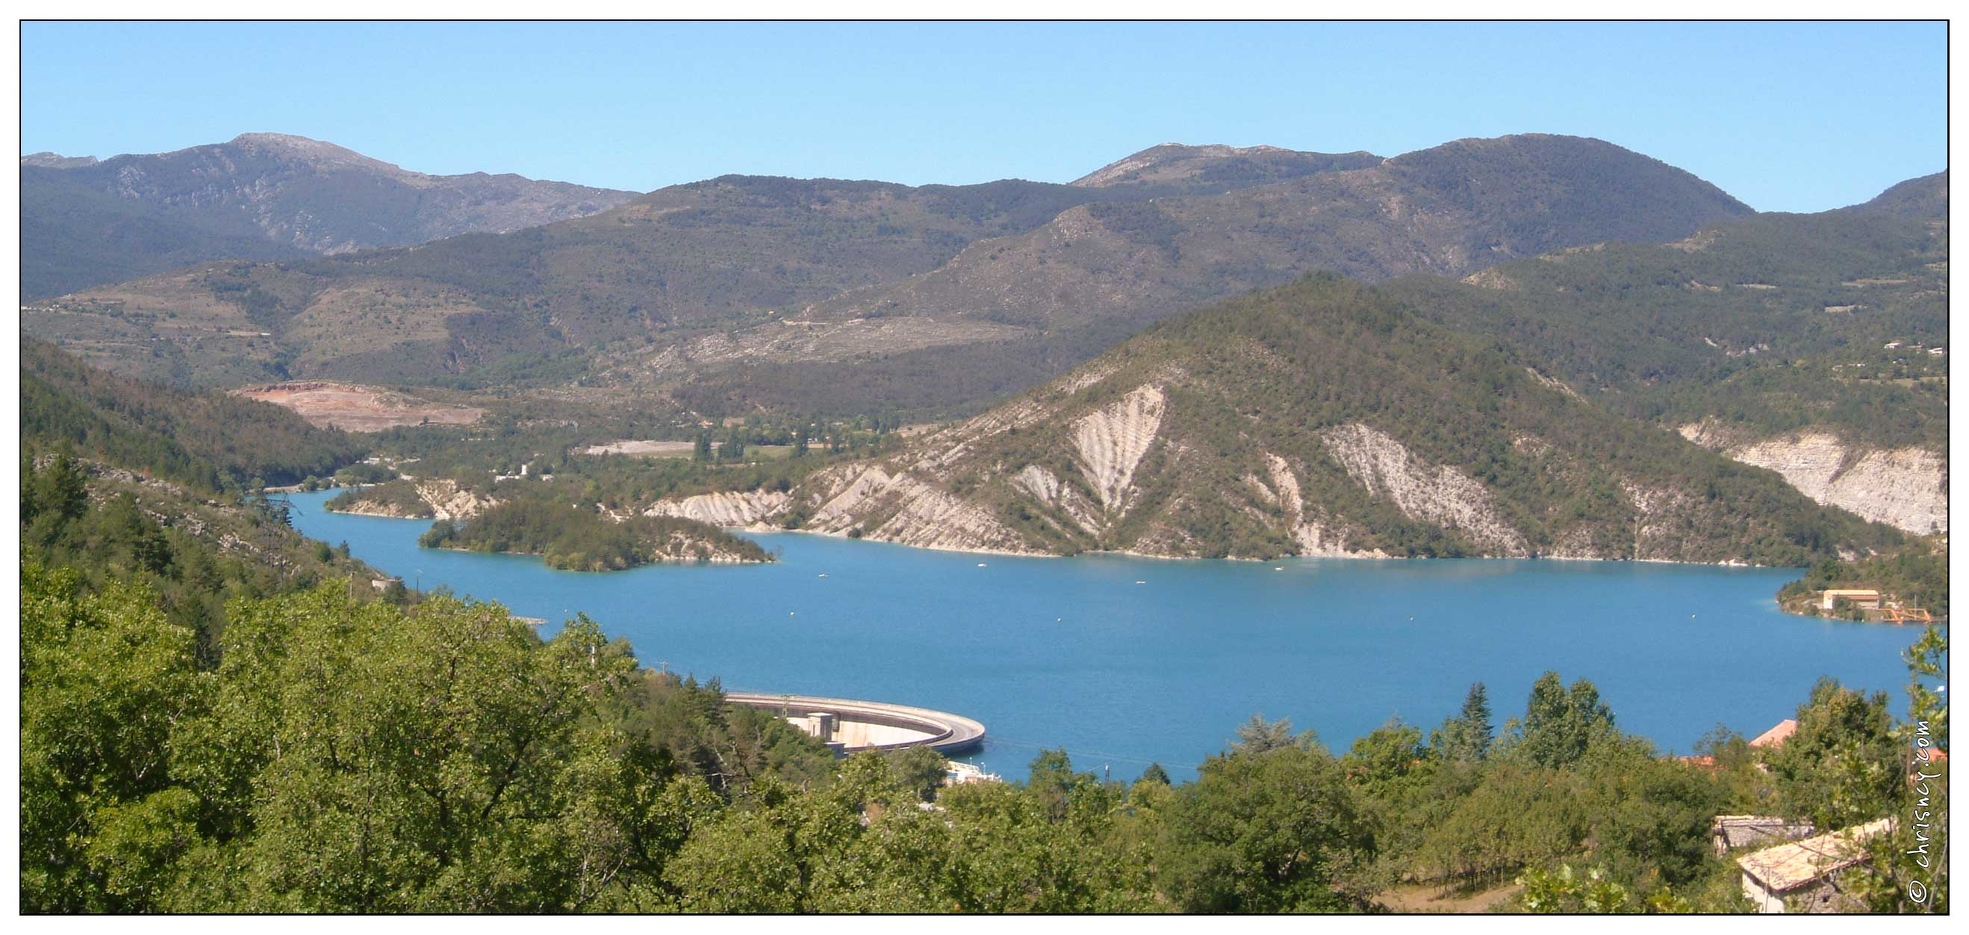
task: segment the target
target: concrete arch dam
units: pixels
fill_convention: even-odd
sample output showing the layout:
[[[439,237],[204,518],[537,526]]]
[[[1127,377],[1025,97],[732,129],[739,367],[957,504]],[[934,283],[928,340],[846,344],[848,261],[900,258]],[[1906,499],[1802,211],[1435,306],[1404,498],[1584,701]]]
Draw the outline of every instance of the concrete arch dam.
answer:
[[[771,711],[843,753],[927,746],[945,756],[971,752],[981,747],[986,727],[973,719],[929,709],[877,702],[798,695],[727,692],[724,699],[731,704]]]

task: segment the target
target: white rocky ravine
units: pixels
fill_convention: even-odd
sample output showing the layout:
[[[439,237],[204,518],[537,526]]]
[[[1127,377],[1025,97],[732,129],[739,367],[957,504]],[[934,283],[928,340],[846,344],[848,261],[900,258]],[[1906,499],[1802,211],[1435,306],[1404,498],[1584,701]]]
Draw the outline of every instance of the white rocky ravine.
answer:
[[[1084,532],[1098,537],[1104,525],[1100,510],[1075,488],[1064,483],[1050,471],[1038,465],[1027,465],[1012,478],[1011,485],[1047,505],[1058,507]]]
[[[1844,468],[1854,452],[1835,436],[1825,433],[1803,433],[1795,436],[1769,439],[1728,448],[1724,453],[1735,461],[1775,471],[1802,493],[1822,504],[1840,507],[1868,520],[1883,522],[1917,535],[1948,532],[1947,463],[1941,455],[1920,447],[1866,451]],[[1685,437],[1700,429],[1685,425],[1681,430]]]
[[[1307,515],[1300,486],[1290,465],[1284,458],[1268,453],[1266,457],[1268,471],[1277,500],[1286,513],[1292,536],[1302,556],[1315,557],[1362,557],[1387,558],[1386,554],[1380,550],[1363,551],[1349,550],[1346,546],[1345,538],[1315,518]]]
[[[804,526],[812,531],[840,534],[859,527],[866,538],[932,549],[1040,554],[1026,546],[1021,537],[984,510],[915,477],[908,470],[891,475],[882,466],[866,464],[847,465],[818,472],[802,485],[822,492],[820,504]],[[871,529],[864,524],[869,516],[891,512],[890,518]]]
[[[1521,534],[1504,522],[1494,511],[1489,491],[1480,483],[1449,466],[1431,466],[1412,456],[1399,440],[1363,424],[1356,423],[1328,429],[1321,435],[1326,448],[1354,480],[1362,484],[1372,496],[1387,498],[1408,517],[1458,530],[1481,545],[1505,556],[1525,556],[1530,552]]]
[[[461,490],[455,482],[447,479],[438,479],[414,482],[418,493],[432,506],[436,519],[464,520],[475,516],[499,501],[481,498],[468,490]]]
[[[1053,503],[1061,488],[1061,481],[1048,470],[1038,465],[1026,465],[1012,480],[1013,485],[1023,490],[1042,502]]]
[[[643,512],[647,516],[670,516],[686,518],[718,526],[733,527],[748,527],[766,523],[768,518],[788,506],[790,495],[784,492],[759,490],[750,492],[724,492],[696,495],[679,499],[658,501]]]
[[[1152,385],[1142,385],[1120,400],[1075,422],[1072,438],[1084,472],[1092,483],[1103,507],[1116,514],[1126,513],[1134,472],[1154,441],[1162,423],[1165,399],[1162,389]]]

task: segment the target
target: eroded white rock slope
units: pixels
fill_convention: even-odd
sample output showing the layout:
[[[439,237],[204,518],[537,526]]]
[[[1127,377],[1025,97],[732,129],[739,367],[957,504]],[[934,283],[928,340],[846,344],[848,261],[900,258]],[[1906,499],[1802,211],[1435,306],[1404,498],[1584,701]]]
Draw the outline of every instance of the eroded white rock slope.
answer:
[[[1829,433],[1804,433],[1727,448],[1724,454],[1740,462],[1776,471],[1797,489],[1822,504],[1840,507],[1866,519],[1883,522],[1916,534],[1947,533],[1947,461],[1935,452],[1916,447],[1887,450],[1854,450]]]
[[[1333,428],[1321,433],[1326,450],[1373,496],[1389,499],[1408,517],[1459,531],[1483,545],[1510,557],[1530,554],[1522,535],[1503,521],[1495,511],[1489,490],[1480,483],[1452,467],[1432,465],[1412,456],[1405,446],[1391,436],[1363,424],[1355,423]]]
[[[649,516],[675,516],[726,527],[748,527],[766,522],[767,518],[785,507],[789,499],[788,493],[762,490],[749,492],[724,492],[696,495],[677,500],[661,500],[643,512]]]
[[[1132,391],[1120,401],[1076,421],[1072,438],[1083,472],[1092,483],[1103,507],[1114,513],[1124,513],[1129,503],[1134,473],[1160,430],[1166,400],[1161,388],[1145,384]]]

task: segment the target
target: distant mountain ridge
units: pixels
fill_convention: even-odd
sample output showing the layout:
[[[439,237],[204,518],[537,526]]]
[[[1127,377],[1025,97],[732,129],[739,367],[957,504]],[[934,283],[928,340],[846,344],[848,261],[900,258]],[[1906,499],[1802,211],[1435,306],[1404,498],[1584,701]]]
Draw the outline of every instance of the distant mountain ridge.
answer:
[[[99,364],[155,379],[245,382],[308,377],[403,384],[508,379],[494,373],[575,372],[592,384],[670,392],[696,410],[794,409],[844,414],[909,409],[919,416],[967,410],[1057,375],[1161,317],[1324,268],[1371,281],[1417,272],[1460,277],[1507,259],[1616,239],[1672,241],[1751,209],[1690,174],[1599,140],[1533,135],[1458,142],[1397,157],[1206,146],[1155,146],[1067,186],[1011,180],[971,186],[904,186],[887,183],[730,176],[662,189],[602,213],[502,235],[463,235],[409,250],[364,251],[321,260],[209,267],[92,290],[25,316],[29,331],[73,346]]]
[[[1379,164],[1384,158],[1362,151],[1340,154],[1295,151],[1267,145],[1240,148],[1221,145],[1194,146],[1167,142],[1116,161],[1069,184],[1079,187],[1100,188],[1163,186],[1180,186],[1193,193],[1214,189],[1220,191],[1264,181],[1278,181],[1328,171],[1364,168]]]
[[[284,134],[246,133],[228,142],[159,154],[118,156],[104,160],[44,153],[21,157],[23,292],[33,299],[213,259],[276,259],[376,247],[409,246],[466,233],[500,233],[598,212],[635,198],[635,193],[486,173],[440,176],[410,171],[330,143]]]
[[[1863,213],[1884,213],[1910,219],[1947,221],[1948,215],[1948,194],[1949,172],[1945,171],[1908,180],[1891,187],[1875,198],[1845,210]]]
[[[700,407],[778,406],[813,397],[804,387],[870,386],[883,406],[927,399],[946,411],[964,408],[965,398],[911,375],[974,373],[1003,377],[970,392],[985,399],[1049,379],[1155,320],[1226,297],[1281,284],[1309,271],[1326,270],[1371,282],[1417,273],[1457,278],[1508,260],[1609,241],[1661,242],[1679,240],[1708,225],[1753,214],[1752,209],[1687,172],[1602,141],[1570,137],[1526,135],[1455,142],[1351,169],[1337,169],[1215,193],[1076,206],[1028,233],[975,243],[936,270],[883,286],[841,294],[798,315],[814,335],[865,320],[935,322],[944,329],[987,323],[1004,329],[984,341],[951,341],[885,358],[835,362],[820,354],[761,353],[755,362],[736,358],[731,375],[702,374],[688,399]],[[1203,148],[1157,148],[1115,164],[1129,173],[1196,158]]]

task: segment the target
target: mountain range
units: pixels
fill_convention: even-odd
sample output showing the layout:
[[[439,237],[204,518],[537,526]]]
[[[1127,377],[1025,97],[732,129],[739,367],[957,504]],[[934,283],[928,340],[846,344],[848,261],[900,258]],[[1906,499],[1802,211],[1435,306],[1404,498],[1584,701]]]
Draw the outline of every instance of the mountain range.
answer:
[[[935,436],[948,448],[879,467],[883,479],[927,483],[937,503],[981,511],[991,532],[957,535],[974,546],[1040,552],[1114,548],[1170,554],[1548,554],[1770,561],[1865,547],[1871,533],[1806,524],[1748,538],[1660,532],[1648,511],[1677,503],[1662,524],[1755,523],[1713,503],[1721,464],[1768,466],[1808,497],[1914,533],[1946,532],[1947,173],[1904,182],[1864,205],[1811,215],[1759,214],[1692,174],[1599,140],[1524,135],[1455,142],[1401,156],[1162,144],[1065,185],[1008,180],[967,187],[730,176],[662,189],[597,212],[505,233],[468,233],[412,247],[348,250],[320,239],[276,245],[321,254],[203,263],[27,304],[22,328],[121,374],[179,384],[226,386],[291,379],[364,381],[673,414],[679,426],[722,416],[944,418],[985,414]],[[948,451],[974,452],[1000,423],[1025,424],[994,403],[1045,411],[1032,386],[1109,386],[1077,366],[1116,355],[1165,357],[1173,371],[1117,390],[1129,417],[1096,389],[1026,427],[1025,440],[1053,431],[1055,451],[999,452],[989,466],[953,467]],[[874,502],[842,507],[838,471],[741,513],[909,541]],[[1238,329],[1256,313],[1189,313],[1237,297],[1326,311],[1241,346],[1268,376],[1253,386],[1233,380],[1210,328]],[[1484,416],[1454,444],[1377,424],[1397,399],[1456,400]],[[1398,361],[1307,353],[1321,342],[1364,339],[1331,320],[1394,309],[1407,342]],[[1385,499],[1394,488],[1491,483],[1522,469],[1561,483],[1465,491],[1496,508],[1483,519]],[[1416,369],[1419,361],[1471,356],[1465,370],[1511,375],[1493,391],[1572,400],[1497,411],[1470,385]],[[1127,495],[1069,426],[1133,424],[1105,443],[1160,480]],[[1213,433],[1235,422],[1209,398],[1242,399],[1269,424],[1319,400],[1317,426],[1243,431],[1235,445]],[[277,137],[283,152],[314,153],[313,173],[378,173],[382,164],[326,145]],[[1287,508],[1286,489],[1331,492],[1352,485],[1367,499]],[[1540,449],[1574,435],[1608,440],[1584,462]],[[1293,281],[1315,272],[1377,286],[1348,296]],[[110,165],[26,156],[23,171],[83,173]],[[1152,440],[1187,453],[1182,470],[1156,474]],[[1133,335],[1183,315],[1180,346]],[[1757,491],[1727,493],[1794,519],[1806,513]],[[1463,410],[1439,407],[1396,415],[1409,430]],[[1203,511],[1206,527],[1147,507],[1152,500]],[[1568,520],[1539,515],[1540,503],[1591,503]],[[1302,392],[1380,399],[1365,411]],[[1167,428],[1141,434],[1149,411],[1168,414]],[[1647,469],[1614,467],[1638,450]]]
[[[919,417],[966,411],[1070,368],[1155,319],[1323,268],[1372,281],[1412,272],[1461,276],[1512,258],[1614,239],[1669,241],[1751,210],[1688,173],[1601,141],[1541,135],[1458,142],[1394,158],[1161,145],[1067,185],[1021,182],[912,187],[876,182],[727,177],[663,189],[598,214],[500,235],[462,235],[412,249],[364,251],[299,261],[215,264],[80,292],[26,312],[28,328],[121,371],[167,380],[225,383],[291,378],[449,384],[566,356],[578,357],[591,384],[675,392],[693,408],[808,407],[839,414],[912,408]]]
[[[282,260],[376,247],[407,246],[472,232],[500,233],[598,212],[630,200],[636,193],[483,173],[441,176],[409,171],[329,143],[283,134],[248,132],[228,142],[160,154],[122,155],[105,160],[40,153],[21,157],[23,296],[37,299],[219,258]]]

